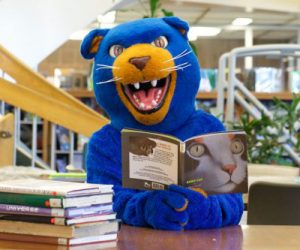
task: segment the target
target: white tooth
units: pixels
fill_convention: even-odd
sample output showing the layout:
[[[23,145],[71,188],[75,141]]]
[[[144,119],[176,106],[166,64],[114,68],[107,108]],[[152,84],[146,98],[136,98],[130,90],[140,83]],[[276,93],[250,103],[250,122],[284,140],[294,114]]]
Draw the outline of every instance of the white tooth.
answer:
[[[148,104],[146,108],[148,109],[152,109],[153,108],[149,105]]]
[[[162,91],[160,88],[158,91],[158,95],[161,95]]]
[[[154,100],[152,100],[152,104],[153,106],[157,106],[158,103]]]
[[[156,87],[157,83],[157,80],[152,80],[151,83],[153,87]]]
[[[139,107],[140,109],[144,109],[145,105],[144,103],[140,103]]]
[[[140,84],[139,83],[135,83],[134,86],[137,90],[138,89],[140,88]]]

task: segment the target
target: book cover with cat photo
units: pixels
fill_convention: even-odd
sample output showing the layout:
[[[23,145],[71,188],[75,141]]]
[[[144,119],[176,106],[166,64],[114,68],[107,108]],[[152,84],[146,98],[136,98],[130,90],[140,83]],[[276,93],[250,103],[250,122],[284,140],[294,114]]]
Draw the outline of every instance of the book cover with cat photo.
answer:
[[[129,188],[150,190],[167,189],[169,184],[175,184],[186,187],[196,187],[204,189],[207,193],[230,193],[239,192],[244,193],[248,192],[247,157],[246,133],[242,131],[233,131],[207,134],[190,138],[185,141],[182,141],[175,137],[163,134],[129,129],[124,129],[122,132],[122,181],[123,187]]]

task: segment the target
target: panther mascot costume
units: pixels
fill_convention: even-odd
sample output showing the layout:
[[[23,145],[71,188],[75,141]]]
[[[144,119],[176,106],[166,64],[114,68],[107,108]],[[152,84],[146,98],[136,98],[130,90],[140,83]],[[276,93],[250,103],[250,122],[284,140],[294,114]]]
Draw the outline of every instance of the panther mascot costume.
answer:
[[[195,97],[199,87],[200,77],[200,66],[188,42],[187,35],[189,27],[186,22],[176,17],[167,17],[163,18],[149,18],[123,23],[111,29],[97,29],[90,32],[84,39],[81,46],[81,54],[86,59],[94,59],[93,79],[95,95],[98,103],[109,115],[111,122],[92,135],[89,143],[87,157],[87,182],[92,183],[113,184],[115,193],[113,209],[117,213],[117,217],[127,224],[158,229],[172,230],[214,228],[238,224],[243,212],[243,203],[241,194],[231,194],[207,195],[202,189],[194,190],[173,185],[169,186],[168,190],[146,191],[135,190],[122,188],[121,137],[121,131],[124,127],[170,134],[184,140],[193,136],[212,132],[225,131],[222,123],[213,116],[195,108]]]

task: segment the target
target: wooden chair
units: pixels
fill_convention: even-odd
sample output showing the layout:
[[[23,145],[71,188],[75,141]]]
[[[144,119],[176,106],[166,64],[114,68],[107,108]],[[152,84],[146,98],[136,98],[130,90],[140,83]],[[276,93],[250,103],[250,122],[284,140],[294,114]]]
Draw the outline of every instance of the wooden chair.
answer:
[[[279,183],[261,182],[257,182],[250,186],[249,194],[248,209],[248,217],[247,224],[254,225],[300,225],[300,184],[287,184]]]
[[[13,160],[14,140],[14,115],[12,114],[8,114],[4,116],[0,116],[0,167],[5,166],[10,166],[13,164]]]

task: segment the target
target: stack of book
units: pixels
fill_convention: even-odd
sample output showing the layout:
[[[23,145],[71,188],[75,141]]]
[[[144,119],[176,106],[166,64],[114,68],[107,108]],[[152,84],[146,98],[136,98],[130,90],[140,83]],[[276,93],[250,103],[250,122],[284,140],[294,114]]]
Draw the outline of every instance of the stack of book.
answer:
[[[0,239],[27,242],[34,242],[72,246],[87,244],[103,244],[112,243],[108,246],[115,246],[120,225],[112,208],[112,204],[113,192],[112,185],[103,185],[66,182],[46,180],[30,180],[29,179],[0,182]]]

